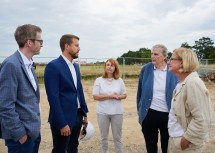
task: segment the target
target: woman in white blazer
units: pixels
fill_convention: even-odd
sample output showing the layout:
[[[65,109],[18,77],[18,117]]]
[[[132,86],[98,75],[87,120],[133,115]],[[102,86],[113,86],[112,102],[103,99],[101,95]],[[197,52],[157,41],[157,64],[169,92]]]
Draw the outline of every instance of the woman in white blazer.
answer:
[[[198,59],[195,52],[189,49],[184,48],[174,49],[172,56],[168,62],[169,66],[170,66],[169,71],[177,75],[180,80],[175,89],[173,93],[172,104],[170,111],[168,125],[169,136],[170,134],[168,149],[169,153],[201,153],[203,146],[204,142],[208,140],[209,131],[214,130],[215,125],[212,122],[212,117],[214,120],[214,109],[210,99],[209,92],[204,83],[199,77],[198,73],[195,71],[199,65]]]

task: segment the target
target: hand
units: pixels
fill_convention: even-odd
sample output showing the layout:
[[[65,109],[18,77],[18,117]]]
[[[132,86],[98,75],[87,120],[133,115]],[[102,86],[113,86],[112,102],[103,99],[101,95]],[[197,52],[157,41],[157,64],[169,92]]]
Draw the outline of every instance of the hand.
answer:
[[[26,133],[20,140],[19,139],[20,144],[24,144],[26,141],[28,137]]]
[[[115,95],[115,99],[120,100],[120,95]]]
[[[108,99],[115,99],[115,95],[108,95]]]
[[[189,146],[190,142],[183,137],[181,139],[181,143],[180,143],[181,145],[181,149],[184,150],[188,148],[189,148]]]
[[[88,124],[88,120],[87,117],[88,116],[84,117],[83,122],[84,123]]]
[[[112,99],[120,100],[120,97],[118,96],[121,96],[116,93],[115,92],[112,96]]]
[[[71,133],[70,128],[67,124],[66,126],[60,129],[61,135],[64,136],[69,136]]]

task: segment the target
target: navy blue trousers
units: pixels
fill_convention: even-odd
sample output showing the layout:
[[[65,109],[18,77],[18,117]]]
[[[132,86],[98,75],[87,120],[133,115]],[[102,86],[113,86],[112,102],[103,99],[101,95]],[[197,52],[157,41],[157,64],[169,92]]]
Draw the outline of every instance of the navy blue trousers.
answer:
[[[78,109],[78,114],[76,120],[76,122],[74,126],[70,126],[71,134],[70,136],[62,136],[60,132],[60,129],[58,129],[54,126],[51,125],[51,129],[53,141],[53,146],[52,153],[78,153],[79,137],[80,131],[82,126],[83,118],[83,113],[81,109]]]
[[[40,141],[41,141],[41,137],[40,134],[36,140],[30,139],[32,138],[28,136],[28,137],[25,143],[24,144],[20,144],[18,140],[18,142],[16,142],[11,139],[7,139],[6,138],[5,143],[8,148],[8,153],[38,153],[39,149]]]
[[[142,130],[145,140],[146,145],[147,153],[157,153],[158,151],[157,142],[158,144],[158,135],[160,131],[160,137],[162,153],[167,153],[169,136],[168,131],[168,126],[167,128],[168,122],[168,114],[170,113],[165,112],[161,112],[151,109],[150,108],[142,124]]]

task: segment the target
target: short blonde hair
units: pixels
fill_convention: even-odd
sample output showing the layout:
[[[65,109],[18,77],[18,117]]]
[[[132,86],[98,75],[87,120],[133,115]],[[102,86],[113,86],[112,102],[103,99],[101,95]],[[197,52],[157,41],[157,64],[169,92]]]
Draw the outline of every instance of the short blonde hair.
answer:
[[[196,53],[190,49],[184,48],[181,47],[181,48],[176,49],[172,52],[175,53],[178,57],[178,58],[182,60],[182,66],[183,64],[182,71],[183,72],[190,72],[194,71],[199,67],[199,63]]]
[[[113,65],[115,66],[115,71],[113,73],[113,77],[114,79],[118,79],[120,76],[120,72],[119,65],[117,61],[118,60],[115,60],[111,58],[107,60],[104,65],[104,71],[103,78],[108,78],[108,76],[106,72],[106,63],[109,62]]]

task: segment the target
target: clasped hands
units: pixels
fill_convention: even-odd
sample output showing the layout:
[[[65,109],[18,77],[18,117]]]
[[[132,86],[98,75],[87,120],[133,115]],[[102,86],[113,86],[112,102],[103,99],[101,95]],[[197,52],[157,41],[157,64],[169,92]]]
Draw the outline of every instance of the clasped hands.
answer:
[[[108,95],[108,99],[115,99],[120,100],[120,95],[119,95],[115,93],[111,95]]]

